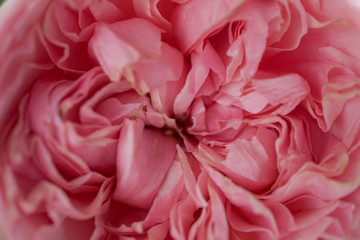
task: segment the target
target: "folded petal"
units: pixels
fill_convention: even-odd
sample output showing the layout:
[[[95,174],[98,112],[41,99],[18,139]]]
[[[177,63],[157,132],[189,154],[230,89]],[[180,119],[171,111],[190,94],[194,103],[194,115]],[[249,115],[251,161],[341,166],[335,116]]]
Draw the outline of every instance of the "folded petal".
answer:
[[[229,17],[233,14],[233,9],[237,8],[243,4],[244,0],[233,0],[219,1],[198,0],[194,1],[190,1],[183,4],[179,5],[174,14],[172,20],[175,36],[179,39],[178,44],[182,52],[187,52],[193,49],[199,45],[202,39],[206,37],[210,33],[221,26],[226,20]]]
[[[97,59],[104,70],[104,71],[109,77],[112,81],[116,81],[120,80],[124,68],[130,65],[135,63],[139,58],[140,54],[133,46],[117,36],[111,28],[107,25],[99,25],[96,29],[95,33],[91,40],[89,44],[93,51]]]
[[[180,52],[166,43],[162,43],[160,56],[156,57],[152,57],[151,59],[146,59],[136,64],[135,70],[138,75],[137,76],[151,89],[162,87],[167,81],[177,81],[180,77],[182,73],[183,63],[183,57]]]
[[[307,32],[308,27],[307,23],[306,12],[303,5],[302,1],[297,0],[293,1],[284,2],[283,5],[284,10],[283,11],[282,21],[276,22],[280,25],[280,31],[272,32],[270,34],[271,49],[272,48],[284,50],[292,50],[297,48],[302,38]]]
[[[211,44],[207,43],[204,48],[204,49],[199,52],[196,52],[191,55],[192,67],[189,72],[185,81],[185,85],[181,91],[177,96],[174,103],[174,114],[179,115],[184,114],[187,110],[196,96],[206,95],[210,95],[218,89],[225,76],[225,70],[222,62],[217,54],[212,47]],[[215,74],[211,74],[213,71]]]
[[[280,105],[276,112],[283,114],[286,114],[293,110],[302,100],[304,100],[309,93],[310,89],[308,85],[304,79],[300,75],[296,74],[288,74],[281,76],[272,78],[252,80],[253,87],[256,92],[264,97],[270,105],[275,106]]]
[[[187,239],[188,234],[192,223],[195,219],[195,217],[196,217],[194,213],[196,210],[196,206],[192,198],[188,195],[185,199],[174,206],[171,211],[170,216],[170,224],[171,228],[170,229],[171,236],[176,239]]]
[[[238,229],[241,231],[252,231],[250,227],[256,228],[263,232],[265,232],[271,236],[278,236],[278,230],[276,222],[274,216],[271,211],[267,208],[265,204],[258,199],[254,195],[243,188],[237,185],[230,179],[226,177],[219,172],[214,170],[210,166],[205,166],[206,171],[208,172],[210,177],[223,193],[225,197],[229,202],[226,211],[228,216],[229,222],[232,227],[236,229],[235,225],[238,220],[231,220],[232,216],[236,218],[242,218],[241,222],[246,222],[244,226]],[[238,213],[234,210],[237,209]],[[246,221],[250,220],[250,223]],[[230,210],[232,208],[234,211]]]
[[[131,120],[125,120],[121,132],[119,139],[117,158],[117,183],[114,195],[114,199],[132,206],[143,208],[149,208],[162,184],[168,170],[176,156],[176,142],[175,138],[166,135],[159,130],[155,129],[150,129],[144,128],[144,123],[140,120],[133,121]]]
[[[136,232],[141,233],[146,229],[156,224],[160,224],[169,220],[170,216],[170,211],[175,205],[183,190],[184,184],[183,179],[183,175],[181,169],[180,163],[178,161],[174,161],[168,172],[162,185],[158,192],[152,205],[146,217],[143,221],[133,223],[132,226]]]
[[[195,156],[201,161],[205,162],[224,173],[236,183],[252,191],[262,191],[271,186],[275,181],[278,175],[277,162],[276,164],[275,141],[277,136],[273,131],[263,128],[259,128],[249,139],[245,139],[239,138],[226,145],[226,150],[220,150],[217,152],[207,146],[200,144],[199,147],[199,152],[195,152]],[[225,154],[225,158],[221,156]]]
[[[15,116],[17,105],[24,94],[30,90],[32,85],[38,78],[40,74],[48,69],[52,68],[53,65],[42,44],[39,35],[39,29],[35,26],[37,22],[41,20],[50,2],[48,1],[34,1],[33,4],[23,4],[22,1],[15,1],[13,2],[6,2],[0,9],[0,20],[2,24],[0,26],[0,41],[2,42],[0,50],[0,77],[1,81],[0,94],[0,110],[2,114],[0,118],[0,128],[4,130],[6,124],[10,121],[9,117]],[[9,34],[9,32],[15,32],[24,34],[25,38],[20,37],[16,34]]]
[[[196,180],[191,168],[188,162],[188,158],[183,150],[178,146],[177,147],[177,148],[179,156],[183,171],[184,175],[184,182],[190,197],[192,198],[197,207],[200,207],[208,205],[207,204],[201,191],[198,184],[197,185]]]

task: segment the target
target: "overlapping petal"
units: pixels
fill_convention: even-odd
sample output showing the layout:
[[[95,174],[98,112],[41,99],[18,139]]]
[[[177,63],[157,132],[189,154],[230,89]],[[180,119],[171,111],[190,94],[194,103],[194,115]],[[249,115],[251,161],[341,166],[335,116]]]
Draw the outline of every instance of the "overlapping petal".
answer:
[[[72,0],[34,1],[8,0],[0,9],[0,206],[0,235],[12,239],[214,239],[358,239],[360,215],[360,116],[359,112],[360,38],[359,4],[355,1],[285,0],[228,0],[224,1],[192,0]]]

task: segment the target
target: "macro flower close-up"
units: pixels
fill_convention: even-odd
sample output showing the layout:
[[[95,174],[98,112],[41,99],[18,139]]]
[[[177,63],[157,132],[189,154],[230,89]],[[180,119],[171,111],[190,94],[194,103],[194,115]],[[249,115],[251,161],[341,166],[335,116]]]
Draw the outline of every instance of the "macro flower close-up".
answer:
[[[0,240],[278,240],[360,240],[360,0],[5,0],[0,7]]]

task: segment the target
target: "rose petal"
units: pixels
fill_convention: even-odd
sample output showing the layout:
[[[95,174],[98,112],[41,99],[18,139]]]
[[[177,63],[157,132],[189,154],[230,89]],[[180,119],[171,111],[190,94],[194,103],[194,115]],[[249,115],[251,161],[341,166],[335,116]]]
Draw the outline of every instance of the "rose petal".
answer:
[[[158,58],[154,58],[147,60],[141,61],[136,65],[135,70],[138,74],[138,75],[151,90],[157,88],[161,87],[168,81],[175,81],[179,79],[181,75],[182,71],[183,63],[183,56],[176,49],[165,43],[162,43],[161,48],[161,54]]]
[[[130,205],[142,208],[149,208],[151,205],[158,190],[159,190],[168,170],[176,155],[176,141],[172,136],[167,136],[158,130],[152,129],[144,129],[144,123],[140,120],[133,121],[125,119],[119,139],[117,159],[117,183],[114,195],[114,199]]]
[[[99,25],[96,29],[94,35],[91,40],[89,44],[93,50],[100,64],[106,73],[112,81],[116,81],[120,80],[124,68],[136,62],[139,58],[139,52],[135,48],[125,41],[118,37],[110,27],[106,25]]]
[[[252,226],[256,228],[258,227],[271,234],[278,235],[278,230],[275,219],[273,215],[269,209],[259,200],[251,193],[241,187],[238,186],[228,178],[224,176],[220,173],[214,170],[208,166],[204,166],[206,170],[211,178],[223,193],[228,200],[230,204],[234,206],[238,209],[242,210],[243,214],[249,214],[250,219],[256,220],[256,224]],[[227,214],[231,213],[227,208]],[[227,217],[230,219],[230,216]],[[230,220],[231,226],[232,224]]]
[[[158,192],[152,205],[146,217],[143,221],[133,223],[132,226],[136,232],[142,233],[146,229],[151,226],[155,224],[161,223],[169,220],[170,215],[169,214],[171,210],[174,206],[183,189],[183,177],[179,161],[174,161],[168,172],[162,185]]]
[[[177,147],[179,157],[183,171],[184,175],[184,179],[185,185],[190,195],[197,207],[200,207],[208,205],[207,204],[204,198],[198,185],[197,185],[195,177],[191,169],[186,155],[184,151],[178,146]]]
[[[257,80],[251,80],[255,91],[265,97],[268,103],[274,106],[282,104],[276,112],[278,112],[282,114],[286,114],[293,110],[309,93],[310,90],[308,85],[304,79],[300,75],[294,74],[285,75],[273,78]]]
[[[187,52],[199,45],[201,37],[203,38],[223,23],[232,13],[232,9],[235,9],[243,4],[244,0],[232,0],[220,1],[197,0],[193,1],[190,1],[184,4],[179,5],[174,14],[172,20],[177,38],[182,40],[178,43],[182,52]],[[200,8],[201,13],[198,12]]]
[[[185,84],[183,88],[176,98],[174,104],[174,112],[176,115],[180,115],[186,112],[195,97],[206,82],[211,82],[212,78],[209,74],[210,70],[214,71],[218,76],[219,80],[214,77],[215,83],[212,87],[212,92],[216,90],[221,83],[221,79],[223,79],[225,75],[225,70],[221,61],[211,45],[207,43],[204,48],[200,53],[194,53],[191,55],[192,63],[192,67],[190,71],[187,76]]]

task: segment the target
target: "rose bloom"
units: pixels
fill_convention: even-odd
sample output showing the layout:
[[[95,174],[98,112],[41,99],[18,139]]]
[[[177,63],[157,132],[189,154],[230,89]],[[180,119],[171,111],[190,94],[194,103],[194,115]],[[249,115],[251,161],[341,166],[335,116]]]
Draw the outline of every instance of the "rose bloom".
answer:
[[[7,240],[61,240],[200,239],[309,240],[313,239],[336,240],[360,239],[360,3],[355,0],[57,0],[7,0],[0,9],[0,238]]]

